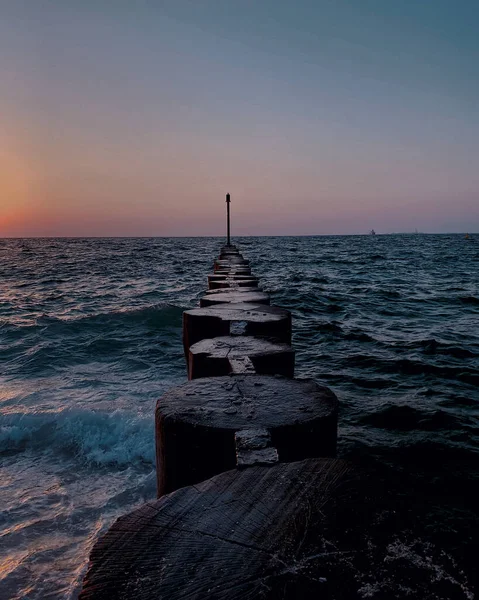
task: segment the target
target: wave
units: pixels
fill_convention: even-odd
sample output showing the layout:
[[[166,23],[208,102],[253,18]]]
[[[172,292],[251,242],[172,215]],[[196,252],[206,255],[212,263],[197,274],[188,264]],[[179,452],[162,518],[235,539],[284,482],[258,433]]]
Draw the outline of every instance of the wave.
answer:
[[[479,356],[479,352],[475,352],[466,348],[449,344],[443,342],[439,342],[433,338],[413,342],[405,343],[403,347],[410,348],[421,348],[425,354],[436,354],[453,356],[455,358],[475,358]]]
[[[389,379],[375,378],[370,378],[356,377],[351,379],[351,383],[357,386],[367,389],[383,389],[391,387],[392,383]]]
[[[472,307],[479,305],[479,298],[472,296],[452,294],[448,296],[440,295],[433,295],[418,297],[411,298],[414,302],[419,303],[430,304],[434,305],[439,304],[443,305],[460,304],[464,304],[474,306]]]
[[[462,303],[466,304],[479,305],[479,298],[478,298],[474,296],[462,296],[458,298]]]
[[[324,276],[315,275],[311,277],[310,277],[309,281],[312,283],[321,284],[327,284],[329,283],[329,279],[328,278]]]
[[[374,413],[365,415],[360,418],[360,422],[363,424],[386,429],[404,431],[420,430],[425,431],[433,431],[443,429],[459,429],[463,426],[460,418],[442,410],[430,411],[424,411],[408,405],[390,405]]]
[[[479,385],[479,371],[472,369],[468,369],[461,366],[455,367],[449,366],[435,365],[421,361],[404,358],[389,360],[375,356],[360,354],[351,354],[346,360],[348,367],[371,368],[384,373],[403,375],[431,376],[440,377],[446,379],[455,379],[471,385]]]
[[[142,323],[150,325],[159,326],[169,325],[176,319],[182,316],[183,308],[168,304],[156,304],[143,307],[133,308],[125,310],[113,310],[109,312],[102,312],[71,319],[62,319],[47,317],[42,317],[37,321],[40,326],[45,320],[47,324],[56,322],[65,325],[78,326],[103,325],[107,322],[112,322],[126,324],[135,324]]]
[[[378,344],[378,340],[377,340],[360,329],[352,329],[348,331],[343,333],[343,338],[347,340],[365,342],[372,342]]]
[[[169,359],[174,360],[181,345],[181,320],[182,310],[178,307],[165,306],[118,312],[113,312],[68,320],[46,317],[39,319],[37,325],[2,326],[1,332],[6,344],[0,344],[0,361],[4,363],[3,374],[24,379],[40,376],[57,376],[62,372],[69,378],[69,369],[92,363],[101,363],[119,366],[126,372],[150,369],[158,365],[158,361]]]
[[[110,327],[143,325],[157,329],[171,326],[180,328],[183,308],[169,304],[155,304],[126,310],[115,310],[76,317],[62,318],[50,316],[45,314],[37,318],[35,324],[23,323],[17,324],[7,323],[3,324],[3,332],[13,335],[21,336],[25,332],[32,333],[41,330],[43,336],[51,334],[55,335],[59,334],[64,335],[70,332],[76,333],[101,328]]]
[[[0,427],[0,453],[10,453],[21,452],[31,448],[35,450],[53,451],[73,455],[85,463],[104,465],[113,463],[124,465],[139,461],[154,464],[154,419],[152,415],[144,416],[121,410],[111,412],[74,409],[65,409],[59,412],[13,413],[2,415],[2,423]]]
[[[383,297],[394,299],[400,298],[401,294],[396,290],[386,289],[380,289],[375,291],[377,294]]]
[[[340,323],[336,321],[327,321],[318,323],[313,326],[308,327],[308,331],[317,331],[323,333],[328,333],[341,334],[342,330]]]

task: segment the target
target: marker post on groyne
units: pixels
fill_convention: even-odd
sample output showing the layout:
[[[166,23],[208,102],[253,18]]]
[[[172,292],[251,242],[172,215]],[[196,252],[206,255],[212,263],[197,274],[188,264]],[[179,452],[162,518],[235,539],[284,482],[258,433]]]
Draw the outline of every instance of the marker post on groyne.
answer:
[[[230,210],[231,198],[229,193],[226,194],[227,215],[227,247],[231,247],[230,232]]]
[[[281,576],[290,544],[303,545],[308,526],[297,526],[311,508],[308,503],[314,499],[322,515],[329,500],[334,507],[334,492],[347,471],[343,463],[335,460],[337,432],[338,400],[332,391],[311,380],[294,379],[295,353],[291,345],[291,312],[271,305],[270,296],[258,287],[258,278],[252,274],[250,265],[230,239],[230,194],[227,194],[227,243],[221,249],[199,306],[183,313],[183,341],[188,381],[164,394],[157,402],[155,418],[158,499],[118,520],[94,548],[80,599],[136,597],[144,599],[203,598],[230,598],[230,582],[238,581],[235,597],[241,597],[242,585],[246,595],[264,587],[260,577]],[[298,594],[310,584],[317,593],[319,583],[313,579],[305,581],[299,570],[292,591]],[[271,565],[271,552],[278,552],[278,563]],[[282,598],[299,597],[281,593]],[[302,492],[310,489],[309,500]],[[223,557],[227,557],[227,567],[223,568]]]

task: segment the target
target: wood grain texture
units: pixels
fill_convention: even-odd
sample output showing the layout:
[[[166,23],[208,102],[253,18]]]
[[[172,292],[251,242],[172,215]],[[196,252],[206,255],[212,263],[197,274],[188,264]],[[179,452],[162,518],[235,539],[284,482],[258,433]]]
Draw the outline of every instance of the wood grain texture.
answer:
[[[212,306],[216,304],[248,302],[248,303],[252,302],[258,304],[270,305],[270,296],[265,293],[257,291],[221,291],[220,293],[205,295],[200,300],[200,307]]]
[[[247,269],[251,274],[251,266],[249,262],[242,262],[244,261],[239,262],[226,260],[216,261],[213,264],[213,274],[222,270],[239,269],[237,270]]]
[[[221,304],[209,307],[193,309],[183,312],[183,343],[186,357],[191,346],[200,340],[233,334],[240,334],[249,336],[266,338],[279,342],[290,344],[292,331],[291,314],[288,310],[277,307],[251,303],[232,303],[228,304]]]
[[[463,533],[467,541],[451,529],[448,520],[436,521],[440,500],[418,482],[418,490],[403,488],[404,480],[398,477],[397,469],[381,467],[378,462],[356,468],[338,460],[313,460],[229,471],[195,486],[183,488],[118,520],[93,550],[81,600],[125,599],[154,600],[474,600],[476,576],[473,556],[462,554],[469,549],[474,554],[475,528]],[[468,565],[469,577],[462,570]],[[451,535],[458,545],[451,544]]]
[[[252,273],[250,267],[245,267],[232,266],[228,267],[223,267],[214,269],[214,274],[221,275],[251,275]]]
[[[254,285],[258,285],[259,281],[258,277],[250,274],[248,275],[240,275],[232,274],[234,275],[212,273],[208,275],[208,285],[209,289],[215,289],[222,286],[223,284],[232,282],[239,283],[247,281]]]
[[[235,291],[241,293],[249,293],[262,292],[262,288],[258,288],[257,282],[252,282],[257,284],[252,286],[251,283],[240,282],[230,281],[228,286],[225,286],[230,289],[209,289],[205,291],[205,296],[214,295],[231,291]]]
[[[169,390],[156,404],[156,439],[158,491],[160,495],[203,480],[234,467],[236,463],[235,433],[249,429],[262,429],[270,432],[272,445],[277,449],[279,461],[293,461],[311,457],[334,456],[336,451],[338,407],[338,400],[331,390],[311,380],[294,380],[280,377],[260,376],[230,376],[198,379]]]
[[[233,256],[228,258],[222,258],[216,259],[214,264],[219,267],[242,266],[250,266],[250,261],[239,256]]]
[[[243,373],[258,374],[282,375],[288,377],[294,377],[295,352],[289,344],[274,342],[265,339],[248,336],[222,336],[210,339],[204,339],[190,346],[188,356],[188,378],[193,379]]]
[[[221,260],[228,259],[233,257],[242,259],[243,258],[241,253],[237,250],[222,250],[219,256],[220,261]]]
[[[225,275],[214,273],[208,275],[208,281],[220,281],[229,278],[237,280],[250,279],[255,279],[257,280],[258,278],[252,275]]]
[[[221,279],[209,280],[208,283],[209,290],[213,290],[223,288],[253,287],[258,289],[259,282],[258,278],[251,276],[250,278],[244,277],[241,279],[234,277],[222,277]]]
[[[348,563],[352,548],[338,547],[336,538],[337,516],[341,504],[350,505],[351,472],[343,461],[322,459],[283,464],[272,467],[254,467],[241,471],[229,471],[193,487],[184,488],[155,502],[148,503],[139,509],[118,520],[92,551],[90,566],[85,578],[80,600],[118,599],[161,600],[215,600],[351,598],[340,594],[342,589],[350,581],[354,568]],[[343,574],[349,571],[346,582]],[[337,560],[342,555],[348,560]]]

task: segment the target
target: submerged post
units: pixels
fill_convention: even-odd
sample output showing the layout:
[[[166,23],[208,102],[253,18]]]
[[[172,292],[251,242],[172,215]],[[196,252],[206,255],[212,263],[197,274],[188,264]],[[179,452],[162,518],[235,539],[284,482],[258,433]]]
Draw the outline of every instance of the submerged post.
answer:
[[[230,204],[231,200],[230,197],[230,193],[226,194],[227,212],[227,246],[230,246]]]

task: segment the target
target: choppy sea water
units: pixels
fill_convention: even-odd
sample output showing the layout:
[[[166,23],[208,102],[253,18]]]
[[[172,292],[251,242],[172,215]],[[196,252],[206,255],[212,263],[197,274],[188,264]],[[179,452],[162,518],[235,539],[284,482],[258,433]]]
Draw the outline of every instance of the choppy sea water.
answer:
[[[181,340],[181,311],[197,304],[222,241],[216,238],[146,239],[46,239],[0,240],[0,599],[76,598],[92,544],[118,516],[155,496],[153,409],[157,398],[170,387],[186,379]],[[340,400],[339,456],[363,460],[377,470],[396,474],[387,480],[402,507],[401,520],[410,526],[411,536],[392,542],[388,559],[399,565],[408,559],[445,586],[445,597],[474,598],[479,489],[479,236],[444,235],[356,236],[239,238],[235,240],[275,304],[292,310],[298,376],[313,377],[333,388]],[[379,578],[362,587],[362,598],[387,598]]]

